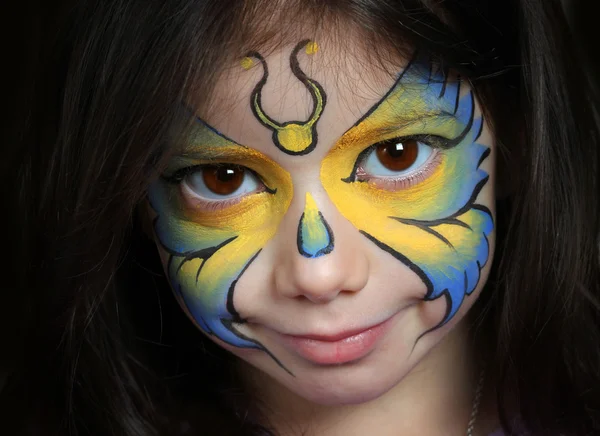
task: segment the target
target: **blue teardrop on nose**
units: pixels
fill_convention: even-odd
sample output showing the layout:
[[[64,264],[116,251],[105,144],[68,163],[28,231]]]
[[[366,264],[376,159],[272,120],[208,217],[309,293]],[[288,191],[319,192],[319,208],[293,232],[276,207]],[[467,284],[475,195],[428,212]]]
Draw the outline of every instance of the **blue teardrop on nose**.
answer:
[[[334,238],[331,230],[320,211],[309,210],[305,210],[300,219],[297,238],[297,243],[300,254],[305,257],[314,258],[330,253],[333,249],[334,245]]]

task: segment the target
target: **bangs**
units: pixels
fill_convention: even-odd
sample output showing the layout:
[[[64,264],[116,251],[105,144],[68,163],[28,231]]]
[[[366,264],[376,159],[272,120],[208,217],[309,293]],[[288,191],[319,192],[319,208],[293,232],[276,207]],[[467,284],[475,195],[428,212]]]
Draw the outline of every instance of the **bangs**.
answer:
[[[334,68],[344,68],[344,61],[360,61],[380,70],[398,66],[398,59],[410,60],[416,52],[426,55],[443,70],[455,70],[462,76],[474,80],[480,77],[496,74],[503,69],[499,61],[498,47],[478,48],[474,41],[490,41],[490,30],[483,34],[468,35],[481,27],[461,11],[443,7],[447,2],[426,0],[422,1],[382,2],[363,0],[275,0],[230,0],[217,2],[205,2],[203,6],[212,10],[202,12],[204,19],[212,23],[211,27],[193,29],[196,41],[202,41],[201,45],[190,45],[189,58],[195,78],[187,82],[195,84],[195,89],[186,89],[186,95],[201,96],[193,105],[202,111],[210,98],[210,90],[219,71],[238,61],[251,51],[260,51],[263,57],[283,46],[292,45],[306,38],[329,43],[336,48],[337,53],[328,53]],[[399,69],[393,69],[390,74],[397,74]],[[191,19],[188,25],[196,26]]]

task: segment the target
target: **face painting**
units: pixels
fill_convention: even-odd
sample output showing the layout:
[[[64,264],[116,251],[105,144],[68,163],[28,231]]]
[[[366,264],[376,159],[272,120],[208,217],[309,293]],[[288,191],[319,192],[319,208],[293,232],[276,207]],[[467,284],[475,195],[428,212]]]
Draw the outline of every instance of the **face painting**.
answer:
[[[162,247],[168,254],[167,272],[173,288],[201,329],[227,343],[239,347],[264,349],[259,343],[236,330],[234,323],[242,322],[231,302],[237,281],[265,244],[274,234],[290,202],[292,194],[290,176],[270,159],[253,150],[238,144],[198,120],[192,140],[191,153],[173,159],[163,178],[151,187],[149,195],[150,205],[157,215],[155,219],[155,232]],[[230,195],[233,201],[212,209],[200,200],[186,202],[180,192],[181,189],[205,195],[221,199]],[[256,173],[263,177],[264,186],[260,189]],[[245,192],[254,194],[240,197]]]
[[[428,289],[424,300],[432,300],[443,296],[447,304],[446,314],[437,327],[446,323],[455,315],[465,297],[474,290],[489,254],[488,237],[493,228],[491,212],[487,207],[474,203],[477,196],[488,180],[488,174],[479,167],[491,150],[477,142],[484,124],[481,116],[475,118],[475,104],[472,90],[461,96],[461,81],[449,82],[443,72],[432,73],[430,64],[416,58],[404,71],[388,94],[342,136],[323,162],[321,172],[323,186],[338,209],[365,237],[406,265],[422,279]],[[400,183],[394,177],[405,176]]]
[[[242,61],[242,68],[249,69],[258,61],[262,69],[262,78],[250,93],[249,106],[253,127],[270,131],[270,141],[251,148],[231,139],[198,118],[185,153],[173,157],[162,178],[151,186],[148,199],[155,216],[154,226],[157,239],[167,258],[166,269],[170,282],[181,303],[203,331],[234,347],[261,349],[285,369],[276,356],[256,338],[238,328],[246,322],[234,304],[234,295],[249,266],[261,261],[262,252],[280,231],[280,225],[285,218],[294,220],[295,255],[312,263],[334,256],[341,240],[333,223],[331,206],[353,226],[355,234],[391,262],[400,262],[416,274],[426,287],[425,302],[444,297],[446,312],[434,329],[445,324],[456,314],[465,298],[475,290],[489,255],[488,237],[494,228],[491,211],[475,201],[488,180],[488,175],[480,166],[491,150],[478,142],[483,126],[483,118],[477,114],[473,92],[461,92],[461,81],[449,79],[447,72],[434,70],[427,60],[415,58],[405,69],[385,96],[340,137],[341,130],[326,146],[328,151],[314,163],[327,198],[324,210],[322,196],[294,182],[295,169],[286,167],[288,160],[311,162],[325,135],[317,136],[317,125],[328,108],[324,88],[300,69],[298,55],[310,56],[317,51],[316,43],[306,40],[296,45],[289,56],[289,66],[294,76],[309,92],[313,108],[305,121],[277,121],[263,106],[262,95],[268,76],[267,61],[257,52],[251,52]],[[303,209],[289,211],[295,200]],[[277,258],[268,268],[277,269]]]
[[[316,53],[319,45],[309,40],[304,40],[297,44],[290,57],[290,68],[295,77],[303,83],[309,92],[314,102],[314,107],[308,119],[304,122],[294,121],[278,122],[267,115],[262,108],[261,98],[262,90],[268,80],[268,66],[264,58],[257,52],[250,52],[242,62],[242,66],[249,69],[253,64],[252,58],[259,60],[263,68],[263,76],[254,89],[251,96],[251,107],[254,114],[261,124],[273,131],[273,142],[282,152],[292,155],[302,155],[310,153],[316,147],[318,138],[316,129],[318,121],[326,104],[326,96],[325,92],[320,84],[306,75],[300,67],[298,60],[298,52],[304,47],[307,55]]]
[[[302,256],[312,258],[321,256],[330,253],[334,247],[334,238],[330,227],[323,216],[323,214],[319,211],[315,201],[309,192],[306,195],[306,203],[304,211],[299,221],[297,240],[298,250]]]

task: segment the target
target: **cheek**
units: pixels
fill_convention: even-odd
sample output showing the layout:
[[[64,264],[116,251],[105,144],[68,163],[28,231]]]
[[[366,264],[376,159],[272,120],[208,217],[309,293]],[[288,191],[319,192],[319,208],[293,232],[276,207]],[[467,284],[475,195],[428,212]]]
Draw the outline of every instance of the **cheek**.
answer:
[[[185,203],[178,185],[161,179],[150,187],[148,196],[150,212],[154,219],[154,233],[167,277],[180,304],[186,313],[202,331],[236,347],[262,349],[262,345],[246,337],[238,331],[236,325],[239,321],[239,316],[233,304],[233,298],[237,282],[275,232],[278,224],[288,207],[292,194],[289,174],[276,168],[269,172],[270,177],[267,182],[276,188],[245,195],[233,204],[221,204],[219,208],[202,207],[198,205]]]
[[[231,302],[237,281],[273,233],[271,227],[250,228],[251,226],[266,222],[265,217],[273,211],[269,201],[272,196],[269,194],[257,195],[237,208],[241,209],[246,204],[250,205],[239,214],[229,220],[222,220],[228,227],[214,228],[208,227],[204,219],[201,223],[181,218],[174,212],[166,210],[155,218],[155,235],[167,277],[179,302],[184,310],[202,331],[234,346],[254,348],[261,348],[260,344],[246,338],[240,334],[235,325],[237,313]],[[154,210],[162,212],[158,206]]]
[[[170,284],[171,289],[175,298],[181,309],[194,325],[202,330],[202,328],[197,321],[195,317],[191,312],[189,306],[186,302],[184,295],[184,290],[180,289],[177,289],[177,283],[173,283],[169,276],[170,266],[169,265],[171,256],[163,247],[162,249],[160,242],[155,241],[158,253],[160,257],[164,272],[167,278],[169,278]]]

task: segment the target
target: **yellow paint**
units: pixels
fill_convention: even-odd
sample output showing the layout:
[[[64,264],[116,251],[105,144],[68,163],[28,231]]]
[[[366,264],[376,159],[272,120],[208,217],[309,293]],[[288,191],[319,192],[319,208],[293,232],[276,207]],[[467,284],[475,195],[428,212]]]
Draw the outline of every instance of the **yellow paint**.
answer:
[[[465,127],[453,117],[433,115],[421,97],[421,90],[410,87],[397,86],[387,98],[365,119],[349,130],[342,136],[323,160],[321,170],[323,185],[334,202],[343,214],[365,214],[365,223],[371,215],[382,215],[382,222],[390,221],[384,217],[399,216],[419,220],[424,211],[429,215],[444,208],[443,202],[438,202],[439,196],[458,174],[456,170],[458,159],[447,159],[445,154],[441,154],[438,165],[429,177],[417,185],[409,188],[394,191],[377,186],[371,183],[346,183],[341,181],[350,175],[360,152],[375,143],[398,137],[423,134],[425,127],[428,134],[449,138],[456,137]]]
[[[180,209],[187,219],[200,225],[205,229],[212,232],[216,229],[226,229],[241,232],[247,229],[260,227],[257,223],[262,222],[269,225],[282,217],[291,201],[292,193],[291,175],[274,161],[265,155],[256,150],[237,144],[202,125],[195,129],[192,141],[185,149],[180,157],[172,159],[171,164],[180,168],[193,165],[210,164],[215,162],[235,164],[249,168],[259,174],[266,186],[278,190],[275,195],[265,192],[249,195],[237,203],[226,208],[210,211],[195,209],[180,203]],[[270,213],[273,217],[269,218]]]
[[[461,154],[465,152],[459,147],[440,153],[435,167],[427,178],[414,185],[398,190],[387,189],[370,182],[349,182],[342,181],[350,176],[360,153],[372,144],[392,138],[426,133],[447,138],[454,138],[463,131],[464,125],[454,117],[432,113],[425,100],[423,88],[409,85],[397,86],[379,106],[357,125],[353,127],[342,136],[323,160],[320,173],[323,186],[340,213],[355,226],[419,265],[428,265],[431,272],[439,265],[440,270],[451,267],[460,272],[463,265],[461,259],[468,258],[474,249],[474,242],[482,234],[488,218],[477,210],[471,209],[455,218],[471,226],[473,230],[460,226],[447,224],[435,226],[433,230],[445,237],[454,247],[449,246],[438,237],[419,228],[390,218],[395,217],[413,220],[427,220],[434,216],[441,218],[448,217],[447,198],[454,198],[452,190],[461,185],[460,181],[464,179],[464,159]]]
[[[304,124],[290,123],[284,127],[277,129],[277,138],[280,145],[287,150],[294,152],[300,152],[310,146],[312,142],[312,124]]]
[[[306,192],[305,207],[303,214],[303,227],[306,233],[305,235],[309,241],[304,241],[307,243],[315,241],[328,241],[329,237],[319,215],[319,209],[314,199],[311,194]]]
[[[418,219],[425,213],[429,214],[436,209],[443,207],[442,195],[452,195],[445,184],[452,178],[453,171],[448,160],[444,159],[427,179],[416,186],[396,191],[385,190],[367,182],[347,183],[341,180],[350,174],[356,155],[347,151],[338,150],[325,158],[321,171],[321,177],[324,188],[339,211],[346,218],[358,229],[366,232],[414,262],[436,265],[450,265],[460,259],[457,254],[467,255],[473,248],[471,243],[474,233],[469,229],[455,225],[437,225],[435,229],[453,244],[454,249],[443,243],[439,238],[416,227],[389,218],[398,217]],[[484,223],[482,216],[474,208],[455,218],[476,229]]]
[[[231,237],[237,236],[235,240],[220,249],[217,255],[213,256],[206,261],[199,278],[200,286],[193,286],[197,269],[192,267],[189,271],[185,270],[180,275],[183,282],[187,282],[189,288],[194,289],[199,297],[203,291],[213,289],[220,289],[222,281],[231,279],[235,272],[241,270],[254,254],[263,247],[273,236],[283,215],[289,204],[289,197],[283,191],[280,200],[276,195],[262,194],[254,196],[253,201],[247,202],[240,208],[231,208],[242,212],[238,215],[232,210],[215,212],[212,216],[196,216],[196,222],[189,222],[189,234],[200,240],[207,238],[225,240]]]
[[[480,210],[470,209],[456,217],[448,213],[448,199],[454,198],[473,168],[463,162],[478,162],[464,157],[465,149],[461,146],[442,152],[426,179],[412,186],[396,190],[385,189],[369,182],[346,182],[360,153],[374,143],[396,137],[427,133],[448,138],[455,138],[465,127],[455,117],[432,113],[422,89],[398,86],[366,118],[343,135],[324,159],[321,166],[321,182],[331,200],[337,208],[355,227],[389,248],[389,252],[427,270],[428,277],[441,277],[440,283],[462,283],[469,266],[473,266],[484,236],[489,232],[490,218]],[[177,185],[163,182],[152,197],[160,220],[166,221],[163,242],[174,253],[172,265],[179,265],[192,253],[219,247],[218,251],[205,260],[195,259],[184,263],[176,278],[185,296],[196,304],[197,321],[207,322],[207,329],[219,337],[227,337],[231,344],[242,339],[225,331],[222,315],[229,316],[225,305],[232,283],[274,235],[292,200],[293,188],[290,174],[265,155],[236,143],[202,124],[197,130],[191,142],[180,156],[171,160],[175,169],[206,163],[230,163],[245,166],[255,171],[268,187],[276,189],[276,193],[261,192],[247,195],[238,202],[222,209],[202,210],[183,198]],[[312,128],[323,112],[323,97],[315,83],[308,79],[316,94],[315,114],[307,122],[282,125],[264,115],[255,95],[253,103],[258,119],[274,131],[280,147],[298,153],[310,146],[313,139]],[[328,253],[328,241],[333,249],[333,239],[312,195],[307,192],[298,241],[302,243],[300,254],[314,257]],[[427,229],[391,218],[410,220],[444,219],[450,216],[470,227],[432,222]],[[316,44],[306,47],[307,54],[317,52]]]
[[[249,70],[254,64],[254,62],[252,58],[248,57],[244,57],[240,62],[241,66],[246,70]]]
[[[195,207],[194,202],[187,202],[178,185],[163,182],[158,189],[162,191],[155,196],[157,205],[169,214],[159,212],[159,219],[166,220],[170,233],[163,242],[173,250],[177,251],[183,240],[185,244],[200,247],[209,247],[218,245],[231,238],[236,238],[220,248],[216,254],[204,261],[196,260],[185,262],[176,277],[187,296],[202,302],[207,311],[217,311],[226,303],[223,299],[223,289],[244,267],[249,261],[274,235],[291,202],[293,191],[291,176],[274,161],[257,151],[237,144],[203,125],[199,125],[195,130],[190,143],[177,158],[172,159],[171,165],[178,168],[216,162],[242,165],[255,171],[269,188],[277,189],[275,193],[264,192],[249,194],[233,205],[221,209],[207,210]],[[186,258],[182,256],[173,256],[173,265],[178,265]],[[204,265],[197,278],[199,265]]]
[[[307,55],[311,55],[316,53],[319,49],[319,47],[317,43],[313,41],[311,41],[306,45],[306,49],[305,50]]]
[[[295,122],[283,125],[273,120],[266,115],[262,109],[258,101],[258,95],[254,95],[253,104],[257,116],[262,124],[270,128],[276,132],[276,140],[282,148],[293,153],[300,153],[308,148],[313,142],[313,126],[319,119],[323,110],[323,97],[320,90],[312,80],[308,79],[309,86],[313,89],[316,97],[315,111],[311,118],[307,121],[303,123]]]
[[[445,176],[452,173],[455,163],[441,156],[437,165],[430,176],[416,186],[395,191],[381,187],[369,182],[357,183],[348,183],[341,181],[350,175],[360,152],[373,143],[399,136],[407,136],[412,133],[396,132],[371,140],[368,133],[364,134],[360,131],[365,131],[361,125],[359,131],[351,131],[345,135],[323,160],[321,171],[323,185],[338,207],[342,212],[355,210],[368,215],[375,212],[386,216],[400,216],[418,219],[425,206],[429,212],[439,207],[443,209],[443,205],[434,201],[444,189],[444,185],[447,180]]]

